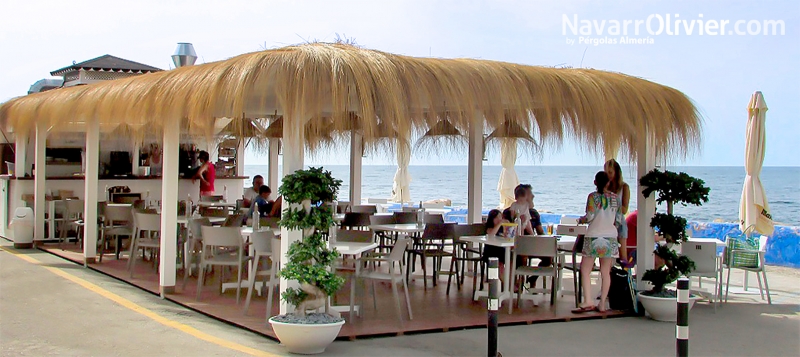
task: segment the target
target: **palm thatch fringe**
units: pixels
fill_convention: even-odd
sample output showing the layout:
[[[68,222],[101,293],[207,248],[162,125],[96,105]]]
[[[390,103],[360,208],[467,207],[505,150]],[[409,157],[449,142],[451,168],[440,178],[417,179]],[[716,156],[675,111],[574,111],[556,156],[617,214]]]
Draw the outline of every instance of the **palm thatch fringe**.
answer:
[[[550,68],[474,59],[415,58],[366,49],[346,44],[313,43],[239,55],[227,60],[83,86],[58,89],[13,99],[0,106],[0,124],[16,131],[29,131],[42,122],[56,130],[83,125],[90,118],[97,118],[101,123],[124,123],[156,135],[166,121],[179,120],[188,133],[204,134],[214,129],[217,118],[239,118],[242,112],[254,119],[281,114],[290,130],[305,130],[307,144],[321,148],[317,143],[332,139],[331,131],[353,126],[353,117],[358,116],[358,128],[368,143],[380,138],[379,123],[386,123],[403,137],[410,138],[414,132],[425,132],[438,120],[446,119],[457,128],[466,129],[482,120],[487,128],[498,128],[509,118],[522,128],[537,128],[539,141],[559,143],[568,138],[575,138],[590,150],[597,151],[601,147],[618,147],[635,156],[640,139],[650,134],[653,149],[659,154],[685,154],[699,144],[702,123],[698,110],[689,98],[677,90],[632,76],[590,69]]]

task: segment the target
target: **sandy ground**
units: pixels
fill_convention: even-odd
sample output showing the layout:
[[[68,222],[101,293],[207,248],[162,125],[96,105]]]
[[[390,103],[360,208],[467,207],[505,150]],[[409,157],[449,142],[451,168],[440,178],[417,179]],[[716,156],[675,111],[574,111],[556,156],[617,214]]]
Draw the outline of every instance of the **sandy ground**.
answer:
[[[262,354],[285,355],[285,351],[278,343],[193,312],[121,282],[39,251],[27,251],[23,253],[42,262],[36,265],[0,249],[0,353],[4,356],[70,356],[83,355],[106,356],[225,356]],[[800,270],[769,267],[769,281],[773,296],[773,305],[769,305],[757,295],[730,295],[730,302],[715,311],[707,301],[696,304],[690,315],[690,353],[695,356],[800,356]],[[632,317],[614,319],[503,327],[499,331],[499,351],[506,356],[675,356],[674,324],[651,321],[645,318]],[[476,329],[441,333],[335,342],[324,355],[339,356],[481,356],[486,354],[486,329]],[[167,326],[48,270],[44,266],[52,267],[93,284],[169,321]],[[185,332],[186,327],[218,339],[214,343]],[[733,276],[732,283],[741,284],[741,273]],[[9,242],[0,239],[0,245],[8,248]]]

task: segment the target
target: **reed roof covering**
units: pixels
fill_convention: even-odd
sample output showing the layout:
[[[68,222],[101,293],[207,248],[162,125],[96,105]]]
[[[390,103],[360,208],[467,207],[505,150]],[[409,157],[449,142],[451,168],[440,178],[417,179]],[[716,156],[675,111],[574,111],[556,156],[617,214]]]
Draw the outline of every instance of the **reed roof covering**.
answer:
[[[103,123],[124,123],[151,133],[159,133],[164,122],[178,120],[186,130],[195,134],[207,134],[213,131],[215,118],[259,118],[282,115],[282,124],[293,130],[304,128],[307,142],[330,139],[333,131],[358,128],[367,143],[378,141],[390,127],[402,140],[423,133],[445,119],[464,134],[471,125],[483,122],[486,133],[511,124],[536,133],[536,141],[558,143],[571,136],[592,150],[618,146],[635,156],[637,142],[647,133],[651,135],[653,147],[660,152],[685,153],[700,141],[701,118],[692,101],[678,90],[624,74],[588,69],[554,68],[472,59],[418,58],[387,53],[345,44],[312,43],[240,55],[227,60],[76,87],[65,88],[19,97],[0,105],[0,123],[17,131],[30,131],[38,121],[57,130],[63,127],[82,125],[92,117]],[[268,128],[265,135],[276,135]]]

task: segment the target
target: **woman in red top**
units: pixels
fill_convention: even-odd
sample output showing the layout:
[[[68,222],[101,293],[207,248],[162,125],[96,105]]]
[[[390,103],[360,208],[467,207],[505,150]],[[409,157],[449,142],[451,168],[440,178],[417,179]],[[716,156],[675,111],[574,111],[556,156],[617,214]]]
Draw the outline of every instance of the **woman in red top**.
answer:
[[[209,153],[205,151],[201,151],[198,155],[198,159],[201,164],[194,177],[193,178],[193,184],[198,178],[200,181],[200,196],[212,196],[215,192],[214,184],[216,173],[215,166],[210,162]]]

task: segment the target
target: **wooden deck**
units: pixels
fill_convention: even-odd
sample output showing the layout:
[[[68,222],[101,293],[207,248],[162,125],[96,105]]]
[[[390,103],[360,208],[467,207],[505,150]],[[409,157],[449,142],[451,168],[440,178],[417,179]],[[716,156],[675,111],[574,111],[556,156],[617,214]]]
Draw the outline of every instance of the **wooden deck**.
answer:
[[[468,276],[461,291],[457,290],[454,281],[449,297],[445,294],[447,286],[446,275],[434,289],[429,279],[428,290],[424,289],[421,277],[410,281],[409,292],[414,319],[409,321],[403,304],[403,324],[398,320],[390,284],[377,283],[377,310],[373,306],[370,290],[365,290],[363,313],[350,322],[348,313],[341,314],[348,320],[339,333],[339,339],[353,339],[365,337],[390,336],[430,332],[444,332],[452,330],[485,327],[487,323],[486,300],[472,301],[472,280]],[[209,274],[199,301],[195,300],[197,281],[191,276],[184,290],[182,286],[183,273],[179,270],[175,294],[166,295],[167,299],[183,306],[217,319],[275,339],[275,334],[266,320],[266,297],[254,295],[248,314],[243,314],[244,298],[247,289],[242,289],[242,299],[237,305],[235,289],[229,289],[222,295],[216,288],[215,274]],[[530,301],[523,301],[521,309],[515,305],[513,314],[508,315],[506,303],[501,306],[499,316],[499,325],[526,324],[626,316],[620,312],[574,314],[569,311],[574,308],[574,297],[566,293],[554,306],[549,306],[549,300],[536,306]],[[149,262],[138,261],[134,277],[130,278],[126,268],[127,256],[116,260],[112,254],[105,254],[102,263],[90,264],[89,268],[141,288],[154,294],[159,294],[158,274]],[[44,244],[40,249],[82,265],[82,253],[75,244],[67,244],[63,251],[55,244]],[[336,296],[337,303],[349,304],[350,284],[349,280]],[[279,313],[279,299],[276,288],[271,312],[274,316]],[[572,286],[571,274],[565,271],[564,286]]]

